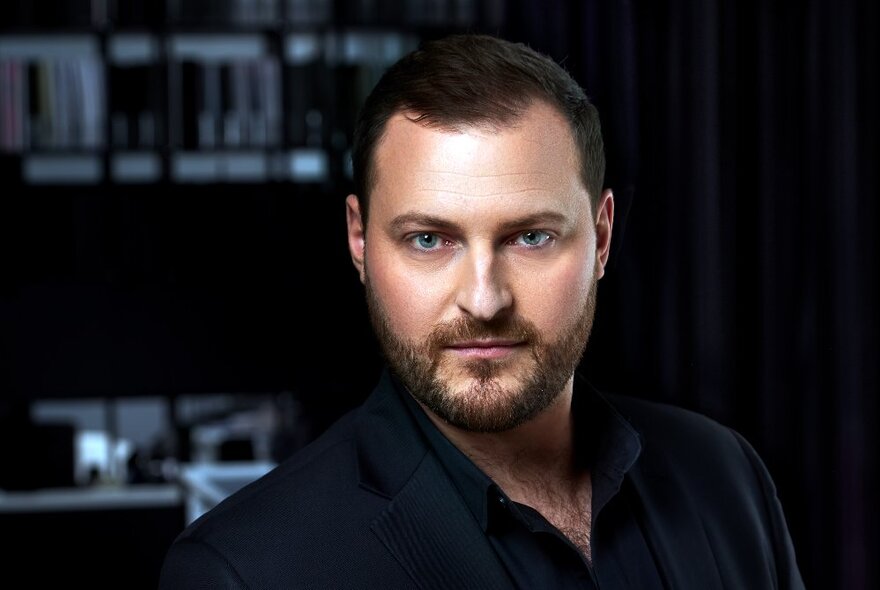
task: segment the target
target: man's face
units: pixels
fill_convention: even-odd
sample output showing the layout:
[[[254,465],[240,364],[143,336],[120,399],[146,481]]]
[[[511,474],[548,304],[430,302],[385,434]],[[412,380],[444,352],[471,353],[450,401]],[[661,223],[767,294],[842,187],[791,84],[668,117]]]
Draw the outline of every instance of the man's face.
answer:
[[[516,427],[535,416],[571,387],[573,373],[588,339],[595,306],[596,283],[602,275],[610,241],[613,200],[606,192],[594,221],[588,195],[579,176],[579,162],[568,124],[554,109],[536,102],[513,127],[496,131],[472,128],[459,133],[429,129],[399,114],[391,118],[375,153],[376,182],[370,197],[369,226],[363,229],[356,197],[348,197],[349,246],[366,288],[371,320],[390,366],[416,399],[444,421],[468,431],[499,432]]]

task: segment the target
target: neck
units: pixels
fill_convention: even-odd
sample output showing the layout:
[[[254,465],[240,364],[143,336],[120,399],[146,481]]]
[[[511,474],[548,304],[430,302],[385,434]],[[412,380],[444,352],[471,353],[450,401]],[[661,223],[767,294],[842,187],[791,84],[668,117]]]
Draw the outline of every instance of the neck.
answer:
[[[552,404],[528,422],[507,431],[496,433],[484,433],[467,431],[445,422],[423,406],[428,416],[439,430],[512,498],[519,501],[529,496],[531,488],[546,486],[547,480],[574,486],[583,474],[578,473],[574,457],[573,430],[571,410],[573,379],[570,379]]]

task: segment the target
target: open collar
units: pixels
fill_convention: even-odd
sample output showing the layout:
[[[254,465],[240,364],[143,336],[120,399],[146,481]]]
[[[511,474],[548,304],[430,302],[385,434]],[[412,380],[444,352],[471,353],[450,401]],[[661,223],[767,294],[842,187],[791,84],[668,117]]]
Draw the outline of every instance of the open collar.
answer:
[[[598,391],[578,374],[575,379],[572,409],[574,415],[577,453],[579,459],[587,464],[593,478],[592,511],[594,519],[606,504],[619,492],[625,476],[639,457],[641,450],[640,437],[627,420],[616,411]],[[392,376],[391,382],[401,400],[484,532],[489,532],[492,516],[504,515],[492,508],[503,493],[493,481],[447,438],[436,427],[402,384]]]

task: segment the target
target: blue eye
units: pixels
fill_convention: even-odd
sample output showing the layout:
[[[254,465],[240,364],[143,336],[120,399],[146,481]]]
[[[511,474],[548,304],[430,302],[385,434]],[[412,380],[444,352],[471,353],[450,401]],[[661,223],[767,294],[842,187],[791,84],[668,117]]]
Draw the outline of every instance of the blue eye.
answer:
[[[428,250],[435,249],[439,245],[440,241],[439,237],[437,235],[430,233],[425,233],[412,237],[418,249]]]
[[[528,246],[541,246],[552,238],[547,232],[536,230],[532,230],[530,231],[526,231],[519,235],[515,241],[516,243]]]

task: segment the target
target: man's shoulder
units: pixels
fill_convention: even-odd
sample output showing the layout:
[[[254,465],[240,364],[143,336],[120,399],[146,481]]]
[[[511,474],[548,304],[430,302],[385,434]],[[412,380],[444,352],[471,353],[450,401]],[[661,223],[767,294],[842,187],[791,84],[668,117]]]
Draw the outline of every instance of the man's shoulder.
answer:
[[[603,393],[599,395],[638,433],[642,451],[631,476],[653,482],[652,487],[663,484],[678,490],[687,490],[690,497],[712,498],[720,502],[719,508],[726,510],[733,506],[746,505],[746,509],[763,513],[765,503],[774,500],[776,493],[775,486],[763,461],[748,441],[734,429],[700,413],[672,405],[625,395]]]
[[[233,494],[187,527],[177,538],[166,562],[167,580],[175,579],[178,564],[183,571],[193,570],[194,564],[184,566],[177,562],[197,560],[214,575],[224,563],[243,579],[262,579],[262,575],[294,575],[305,578],[321,572],[325,565],[313,560],[319,556],[340,556],[349,552],[359,552],[369,545],[370,524],[387,504],[384,500],[359,486],[354,430],[362,406],[346,414],[322,435],[264,476]],[[278,572],[278,562],[286,562],[290,571]]]
[[[208,536],[225,527],[258,526],[257,522],[261,516],[274,519],[284,513],[293,514],[306,509],[313,509],[322,501],[328,501],[328,496],[322,492],[330,485],[342,493],[348,480],[356,481],[354,455],[353,424],[357,416],[357,410],[353,410],[344,416],[315,440],[283,461],[270,472],[231,495],[190,526],[184,534],[203,536]]]
[[[341,418],[322,435],[261,478],[235,493],[190,525],[175,541],[165,559],[160,587],[336,587],[350,584],[352,573],[356,571],[361,587],[401,587],[408,584],[405,571],[400,568],[372,530],[373,525],[388,505],[388,497],[364,484],[362,439],[367,431],[371,440],[383,430],[397,431],[394,424],[383,424],[375,418],[375,412],[385,410],[390,397],[377,390],[367,401]]]
[[[692,441],[693,437],[707,438],[728,437],[729,429],[717,421],[703,414],[675,405],[623,394],[602,392],[601,397],[643,436],[650,436],[662,434],[664,439],[671,441],[682,438]]]
[[[407,431],[402,409],[390,385],[388,375],[384,373],[372,393],[364,402],[337,420],[326,432],[282,462],[269,473],[233,494],[187,528],[180,537],[206,538],[214,536],[230,539],[236,536],[228,533],[245,530],[268,530],[285,519],[295,520],[298,524],[292,531],[308,530],[312,524],[319,526],[331,517],[344,519],[353,526],[359,526],[363,518],[375,516],[372,509],[387,500],[364,479],[364,470],[369,470],[372,461],[389,462],[398,467],[386,451],[402,447],[413,449],[413,445],[400,443]],[[420,457],[415,453],[413,462]]]
[[[664,465],[677,470],[692,468],[707,473],[728,471],[741,474],[745,471],[764,473],[764,467],[758,455],[744,437],[735,430],[701,413],[670,404],[614,393],[600,394],[608,403],[638,434],[644,455],[653,469],[660,460]]]

